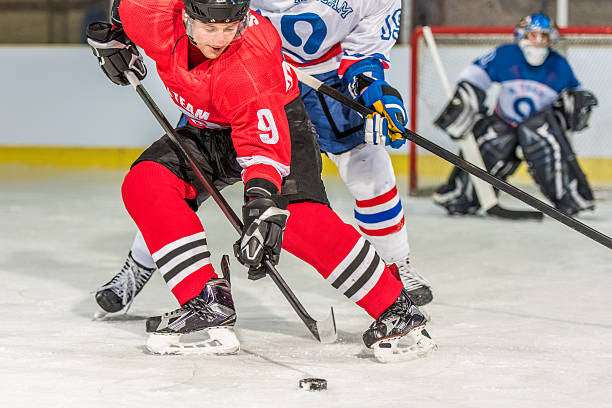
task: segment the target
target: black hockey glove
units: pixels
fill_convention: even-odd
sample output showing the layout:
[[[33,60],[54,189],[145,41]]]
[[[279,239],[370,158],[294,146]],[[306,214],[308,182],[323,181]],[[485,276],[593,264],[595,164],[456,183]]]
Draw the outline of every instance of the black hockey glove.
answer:
[[[553,107],[563,126],[567,130],[576,132],[584,129],[588,126],[591,113],[593,107],[598,105],[598,101],[594,94],[586,90],[563,90],[559,95]]]
[[[93,22],[87,28],[88,43],[92,48],[94,55],[98,57],[99,64],[103,71],[112,82],[119,85],[130,85],[129,80],[124,76],[124,71],[130,70],[141,80],[145,78],[147,71],[142,57],[137,48],[127,36],[121,27],[113,27],[110,23],[104,22]]]
[[[258,197],[246,202],[243,207],[244,228],[241,237],[234,245],[235,256],[244,265],[249,267],[249,279],[256,280],[265,276],[265,270],[262,262],[267,259],[274,265],[278,263],[280,255],[284,229],[290,212],[279,208],[272,198],[264,197]]]

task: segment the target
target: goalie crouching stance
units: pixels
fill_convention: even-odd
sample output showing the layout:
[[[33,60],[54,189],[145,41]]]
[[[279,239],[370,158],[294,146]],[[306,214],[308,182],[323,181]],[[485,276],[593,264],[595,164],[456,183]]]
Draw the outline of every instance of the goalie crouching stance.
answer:
[[[249,12],[249,0],[122,0],[118,10],[123,28],[95,22],[88,29],[88,40],[108,77],[117,84],[128,85],[123,72],[129,69],[142,79],[146,71],[133,41],[143,48],[157,63],[157,71],[174,101],[189,118],[189,123],[177,130],[187,147],[218,189],[244,180],[243,232],[233,248],[239,261],[249,267],[249,278],[263,277],[262,260],[278,263],[282,247],[311,265],[331,284],[375,319],[362,338],[380,360],[393,359],[392,354],[423,356],[437,347],[425,332],[425,318],[372,246],[330,209],[320,176],[321,160],[314,130],[300,98],[296,74],[283,62],[280,39],[272,25],[258,14]],[[208,195],[179,151],[167,136],[162,136],[138,158],[125,178],[122,189],[125,206],[136,223],[159,270],[181,307],[173,312],[147,319],[148,349],[155,353],[236,353],[240,346],[233,331],[236,315],[229,282],[219,278],[211,264],[206,235],[195,210]],[[206,332],[211,338],[198,342],[181,342],[181,335]],[[101,291],[108,302],[112,307],[113,298],[109,292]],[[399,350],[399,339],[409,341],[408,347]],[[143,286],[134,285],[131,296]],[[135,275],[141,269],[128,267]]]
[[[500,46],[468,66],[461,74],[455,95],[434,123],[455,139],[460,139],[471,132],[475,138],[488,172],[504,180],[515,172],[522,159],[526,160],[530,174],[543,193],[557,209],[569,215],[594,208],[593,194],[566,138],[567,131],[577,132],[587,127],[592,107],[598,103],[591,93],[582,89],[566,59],[550,48],[556,42],[558,34],[554,23],[542,13],[522,18],[515,31],[517,43]],[[450,214],[474,214],[481,207],[468,173],[454,167],[447,183],[439,188],[434,195],[434,201],[447,209]],[[494,113],[488,116],[485,104],[486,92],[495,81],[502,85]]]

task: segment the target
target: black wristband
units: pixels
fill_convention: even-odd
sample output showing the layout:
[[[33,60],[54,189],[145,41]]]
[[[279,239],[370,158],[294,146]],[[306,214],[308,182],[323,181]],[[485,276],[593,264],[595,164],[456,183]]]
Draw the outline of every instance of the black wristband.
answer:
[[[244,191],[244,197],[245,203],[256,198],[268,198],[272,200],[277,208],[284,209],[288,206],[288,200],[280,194],[276,186],[269,180],[261,178],[253,178],[246,183]]]

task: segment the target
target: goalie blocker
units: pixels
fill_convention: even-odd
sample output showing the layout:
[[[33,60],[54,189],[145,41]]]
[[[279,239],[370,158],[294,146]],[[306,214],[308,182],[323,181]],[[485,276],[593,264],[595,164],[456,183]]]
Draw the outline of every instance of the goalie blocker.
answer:
[[[463,138],[472,128],[475,123],[486,114],[487,109],[484,103],[486,96],[485,92],[466,81],[462,81],[457,86],[456,92],[452,98],[439,116],[433,123],[442,129],[452,138],[456,140]]]

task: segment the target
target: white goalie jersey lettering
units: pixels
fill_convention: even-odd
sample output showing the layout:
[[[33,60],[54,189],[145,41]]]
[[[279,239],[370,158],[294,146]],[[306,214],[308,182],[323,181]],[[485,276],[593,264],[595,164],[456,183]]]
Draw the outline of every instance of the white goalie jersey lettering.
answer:
[[[361,0],[251,0],[251,8],[269,19],[278,31],[282,39],[284,52],[289,61],[301,67],[310,74],[329,72],[339,68],[341,63],[350,65],[351,62],[372,56],[388,63],[390,49],[398,38],[401,7],[401,0],[381,0],[377,1]]]
[[[458,81],[467,81],[485,91],[489,89],[493,82],[499,83],[501,87],[497,99],[496,111],[507,121],[514,124],[518,124],[535,113],[551,105],[557,98],[560,92],[566,89],[579,89],[580,83],[575,76],[567,60],[560,54],[553,50],[542,65],[535,67],[528,64],[517,44],[508,44],[499,47],[483,56],[467,67],[460,73]]]

